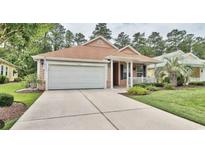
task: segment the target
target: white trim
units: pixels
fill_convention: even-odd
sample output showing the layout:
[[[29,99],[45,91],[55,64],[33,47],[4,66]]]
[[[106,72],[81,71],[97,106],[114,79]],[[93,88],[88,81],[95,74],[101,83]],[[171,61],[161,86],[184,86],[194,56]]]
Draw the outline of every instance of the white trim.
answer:
[[[102,64],[98,63],[90,63],[76,62],[66,62],[52,61],[48,61],[46,62],[50,65],[66,65],[81,66],[96,66],[96,67],[100,66],[104,66],[107,64],[100,63]]]
[[[118,61],[118,87],[120,84],[120,78],[121,74],[120,61]]]
[[[45,89],[48,90],[48,82],[49,78],[48,73],[48,62],[45,60],[44,59],[45,71],[44,69],[45,75]]]
[[[103,63],[109,63],[109,61],[107,60],[100,60],[86,59],[82,59],[68,58],[54,57],[46,57],[47,61],[48,60],[64,61],[68,61],[81,62],[88,62]],[[35,60],[44,59],[45,57],[41,56],[33,56],[31,57]]]
[[[117,49],[119,49],[110,42],[102,36],[99,36],[95,38],[81,45],[83,45],[84,46],[91,43],[92,42],[93,42],[98,39],[102,39],[103,40],[114,48]]]
[[[106,64],[105,67],[105,84],[104,89],[108,88],[107,87],[107,81],[108,77],[107,79],[108,74],[107,70],[108,72],[108,64]]]
[[[157,62],[154,62],[142,61],[136,60],[136,59],[132,57],[128,57],[116,56],[109,56],[105,57],[108,59],[112,59],[116,61],[121,61],[128,62],[133,61],[134,63],[143,64],[152,64],[159,63],[159,61],[158,60],[154,60]]]
[[[110,63],[110,74],[111,76],[110,83],[111,81],[110,86],[111,90],[113,87],[113,60],[111,58]]]
[[[127,75],[126,81],[126,85],[128,89],[129,87],[129,62],[125,63],[127,64],[127,71],[126,69],[127,73],[126,75]]]
[[[124,49],[129,48],[130,49],[139,55],[141,55],[138,51],[133,48],[133,47],[129,45],[127,46],[126,46],[120,49],[119,52],[122,52]]]
[[[130,80],[130,86],[133,87],[133,62],[131,60],[130,65],[130,78],[131,82]]]

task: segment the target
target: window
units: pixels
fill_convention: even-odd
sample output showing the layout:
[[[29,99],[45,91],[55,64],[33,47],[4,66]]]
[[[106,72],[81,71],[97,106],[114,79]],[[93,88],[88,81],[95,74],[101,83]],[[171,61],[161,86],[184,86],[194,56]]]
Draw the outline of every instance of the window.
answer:
[[[121,80],[127,79],[127,73],[126,64],[121,64],[120,67],[120,72]]]
[[[6,67],[6,71],[5,74],[7,77],[8,73],[8,67]]]
[[[142,65],[139,65],[136,67],[137,77],[140,77],[144,76],[145,77],[146,76],[146,72],[145,69],[146,71],[146,66]]]
[[[3,71],[5,70],[3,70],[4,68],[2,64],[1,66],[1,70],[0,75],[3,75]]]
[[[17,74],[16,70],[13,70],[13,76],[15,76],[16,72]]]

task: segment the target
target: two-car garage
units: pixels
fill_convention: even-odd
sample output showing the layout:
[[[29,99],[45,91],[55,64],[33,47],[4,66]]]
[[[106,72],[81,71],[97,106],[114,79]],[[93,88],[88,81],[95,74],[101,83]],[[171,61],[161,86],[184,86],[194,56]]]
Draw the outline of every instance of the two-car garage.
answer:
[[[71,63],[67,64],[63,63],[57,64],[53,63],[49,64],[48,62],[47,69],[47,88],[48,90],[55,89],[79,89],[98,88],[106,88],[106,64],[102,64],[76,63]]]

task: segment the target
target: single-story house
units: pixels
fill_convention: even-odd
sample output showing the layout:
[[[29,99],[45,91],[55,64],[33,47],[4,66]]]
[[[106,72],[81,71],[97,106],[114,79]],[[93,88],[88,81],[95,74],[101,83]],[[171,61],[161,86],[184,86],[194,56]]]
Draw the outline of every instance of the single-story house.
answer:
[[[14,81],[14,79],[18,77],[18,72],[17,74],[16,66],[13,64],[1,58],[0,59],[0,75],[6,76],[9,80],[10,81]]]
[[[195,55],[191,52],[187,53],[182,52],[184,51],[179,50],[174,52],[173,52],[161,55],[162,56],[155,57],[153,58],[162,62],[154,65],[153,64],[148,66],[148,76],[150,77],[154,77],[155,72],[154,74],[156,68],[160,67],[164,67],[167,61],[166,58],[171,58],[178,57],[179,61],[179,63],[192,67],[192,74],[190,78],[190,81],[205,81],[205,60],[201,59]]]
[[[41,80],[43,84],[39,85],[39,89],[43,90],[58,89],[66,89],[101,88],[113,88],[113,86],[127,87],[131,87],[134,83],[140,79],[140,81],[146,79],[147,73],[147,65],[156,63],[159,61],[143,55],[130,46],[127,46],[121,49],[117,49],[111,42],[100,36],[82,45],[66,48],[60,50],[37,55],[32,57],[37,63],[37,77]]]

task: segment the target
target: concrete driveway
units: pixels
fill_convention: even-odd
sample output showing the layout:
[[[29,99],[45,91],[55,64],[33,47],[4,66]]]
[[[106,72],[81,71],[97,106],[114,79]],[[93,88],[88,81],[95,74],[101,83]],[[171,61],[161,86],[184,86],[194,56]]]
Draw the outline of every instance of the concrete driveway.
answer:
[[[43,130],[47,129],[52,130],[65,130],[105,130],[118,129],[122,130],[127,129],[138,130],[159,129],[157,130],[166,129],[204,129],[205,127],[198,124],[171,114],[136,101],[126,97],[119,94],[120,90],[101,89],[103,90],[70,90],[48,91],[44,92],[42,96],[33,104],[17,122],[12,128],[16,130],[26,130],[31,129],[36,130],[38,129]]]

